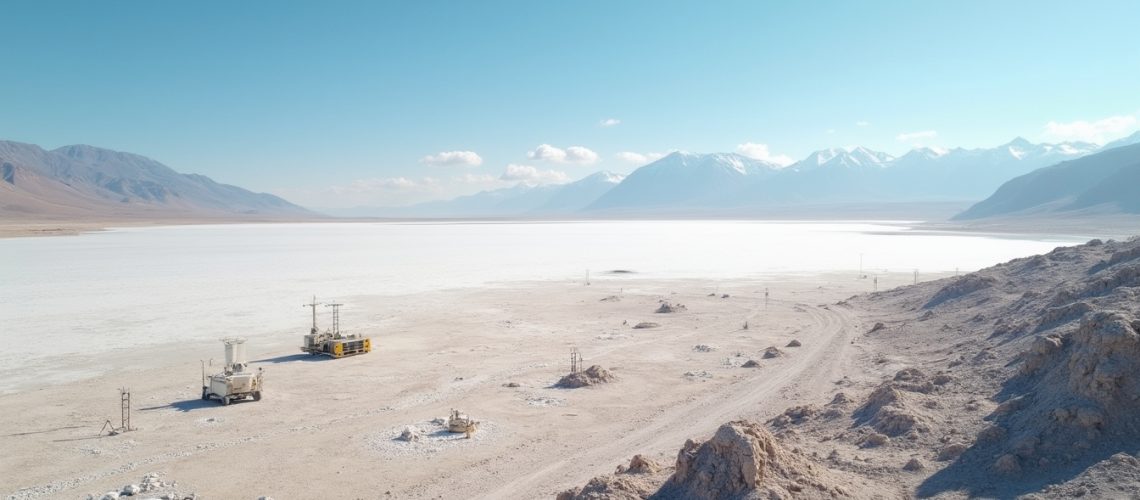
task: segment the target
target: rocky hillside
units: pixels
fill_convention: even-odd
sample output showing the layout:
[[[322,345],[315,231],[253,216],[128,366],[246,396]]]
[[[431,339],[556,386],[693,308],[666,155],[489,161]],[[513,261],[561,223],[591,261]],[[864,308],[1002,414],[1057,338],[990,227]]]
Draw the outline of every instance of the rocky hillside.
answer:
[[[0,140],[0,212],[9,218],[94,217],[106,218],[127,217],[270,217],[315,216],[312,212],[273,195],[253,192],[231,185],[221,184],[201,175],[179,173],[161,163],[142,156],[81,145],[67,146],[48,151],[34,145]]]
[[[788,408],[765,423],[733,422],[724,425],[709,441],[684,443],[673,466],[645,466],[645,458],[562,494],[559,498],[864,498],[905,497],[1068,498],[1136,498],[1140,493],[1140,304],[1140,240],[1123,242],[1094,240],[1084,245],[1059,248],[1047,254],[1019,259],[970,274],[850,298],[828,307],[846,309],[873,325],[852,343],[865,353],[860,364],[835,382],[837,391],[829,400]],[[756,408],[756,417],[770,414],[768,409]]]

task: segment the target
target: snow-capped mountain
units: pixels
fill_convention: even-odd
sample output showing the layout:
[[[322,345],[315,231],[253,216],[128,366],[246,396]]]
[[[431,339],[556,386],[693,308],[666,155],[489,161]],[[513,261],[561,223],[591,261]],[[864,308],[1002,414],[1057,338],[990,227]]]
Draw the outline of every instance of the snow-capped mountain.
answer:
[[[606,171],[599,171],[578,181],[561,186],[542,204],[534,208],[532,212],[542,214],[567,214],[577,212],[594,202],[623,181],[626,176]]]
[[[374,208],[360,207],[346,211],[344,215],[361,216],[454,218],[475,217],[548,216],[568,215],[578,212],[620,183],[625,176],[610,172],[600,171],[574,182],[563,184],[536,185],[521,183],[511,187],[484,191],[447,200],[425,202],[405,207]]]
[[[675,152],[634,171],[620,183],[589,206],[588,210],[633,210],[652,209],[673,211],[687,209],[714,208],[737,205],[740,197],[748,194],[749,187],[775,175],[782,169],[779,165],[731,153],[698,154],[683,152]]]
[[[894,157],[886,153],[871,150],[858,146],[850,149],[830,148],[814,152],[804,159],[788,167],[794,170],[809,170],[819,168],[828,169],[843,168],[854,169],[881,168],[893,161]]]
[[[726,213],[776,207],[846,203],[959,202],[985,198],[1006,181],[1043,167],[1078,158],[1103,149],[1091,143],[1034,144],[1020,137],[994,148],[916,148],[899,157],[862,147],[822,149],[787,167],[731,153],[698,154],[678,151],[639,168],[626,177],[602,171],[567,185],[528,186],[524,185],[479,193],[446,201],[426,203],[382,214],[429,217],[539,216],[581,214],[593,216],[618,214],[631,215]],[[1140,142],[1140,133],[1117,143]]]

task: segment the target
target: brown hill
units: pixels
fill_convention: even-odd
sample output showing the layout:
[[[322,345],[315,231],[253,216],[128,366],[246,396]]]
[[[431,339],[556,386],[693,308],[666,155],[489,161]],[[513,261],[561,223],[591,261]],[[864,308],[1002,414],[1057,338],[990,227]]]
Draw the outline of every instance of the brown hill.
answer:
[[[313,212],[270,194],[252,192],[235,186],[218,183],[203,175],[179,173],[161,163],[142,156],[82,145],[67,146],[49,151],[34,145],[0,140],[0,215],[9,220],[33,220],[59,218],[98,218],[106,220],[147,217],[158,218],[245,218],[256,219],[318,216]]]

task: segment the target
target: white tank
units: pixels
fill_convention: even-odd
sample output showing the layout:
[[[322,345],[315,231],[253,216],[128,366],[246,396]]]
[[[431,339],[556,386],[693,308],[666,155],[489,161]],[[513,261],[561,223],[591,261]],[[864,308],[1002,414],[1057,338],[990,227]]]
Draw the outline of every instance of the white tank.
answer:
[[[245,339],[234,339],[224,339],[223,341],[225,345],[225,360],[227,366],[231,366],[238,363],[244,364],[246,362],[244,345]]]

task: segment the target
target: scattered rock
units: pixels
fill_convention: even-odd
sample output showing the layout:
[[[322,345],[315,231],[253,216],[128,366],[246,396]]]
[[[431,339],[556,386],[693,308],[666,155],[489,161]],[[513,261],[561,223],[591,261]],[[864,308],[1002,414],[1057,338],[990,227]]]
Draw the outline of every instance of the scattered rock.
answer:
[[[687,309],[684,305],[680,304],[672,304],[668,302],[662,302],[658,309],[654,313],[672,313],[682,311]]]
[[[641,322],[636,324],[633,328],[636,329],[641,329],[656,328],[660,326],[658,323],[652,322]]]
[[[911,458],[902,468],[907,471],[920,471],[925,469],[925,465],[921,461],[916,458]]]
[[[412,426],[406,426],[397,439],[408,442],[415,442],[420,440],[422,433],[416,428]]]
[[[516,382],[509,382],[505,384],[504,383],[504,387],[512,388],[516,388],[520,387],[520,384]]]
[[[868,333],[874,333],[882,330],[886,328],[885,324],[881,322],[877,322],[869,331]]]
[[[784,353],[774,346],[770,347],[766,348],[762,357],[765,359],[769,359],[779,357]]]
[[[967,450],[967,446],[961,443],[953,443],[944,447],[938,452],[937,459],[940,461],[947,461],[955,459]]]
[[[1018,458],[1010,454],[1005,454],[998,458],[994,464],[994,471],[1004,474],[1014,474],[1020,471],[1021,469]]]
[[[789,342],[786,346],[787,347],[802,347],[802,343],[798,340],[794,339],[793,340]]]
[[[887,436],[876,432],[877,433],[872,433],[863,438],[859,443],[861,448],[869,448],[881,446],[888,443],[891,439]]]
[[[760,363],[757,361],[753,359],[749,359],[749,360],[742,364],[741,367],[744,368],[756,368],[760,367]]]
[[[636,474],[654,474],[661,470],[661,465],[652,460],[647,458],[640,454],[633,456],[626,471],[626,472]]]
[[[717,350],[716,347],[704,344],[698,344],[693,347],[693,350],[699,352],[712,352]]]

